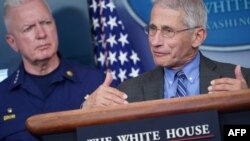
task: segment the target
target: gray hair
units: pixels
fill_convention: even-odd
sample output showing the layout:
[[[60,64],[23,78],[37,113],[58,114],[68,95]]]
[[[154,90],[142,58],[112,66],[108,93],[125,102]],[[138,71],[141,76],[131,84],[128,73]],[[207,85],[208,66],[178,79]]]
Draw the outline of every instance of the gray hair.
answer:
[[[8,32],[8,23],[7,16],[8,10],[14,7],[16,7],[26,3],[29,2],[34,1],[32,0],[4,0],[3,5],[3,11],[4,23],[7,29]],[[51,13],[51,10],[46,1],[44,0],[40,0],[44,2],[44,3],[48,8]]]
[[[182,10],[185,14],[183,17],[183,24],[190,28],[197,26],[202,26],[206,28],[207,20],[207,9],[203,0],[155,0],[154,5],[158,5],[164,8],[169,8],[175,10]]]

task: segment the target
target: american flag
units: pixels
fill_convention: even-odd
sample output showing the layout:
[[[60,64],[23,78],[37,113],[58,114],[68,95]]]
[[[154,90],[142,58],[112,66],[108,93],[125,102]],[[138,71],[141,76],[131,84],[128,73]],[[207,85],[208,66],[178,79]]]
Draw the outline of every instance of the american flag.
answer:
[[[126,31],[122,21],[119,18],[114,4],[112,0],[88,0],[89,7],[89,11],[90,19],[92,27],[92,33],[94,42],[95,52],[95,57],[98,68],[105,72],[110,69],[113,77],[113,82],[116,86],[127,79],[138,76],[142,72],[141,65],[141,61],[138,55],[132,47],[128,39],[128,34]]]

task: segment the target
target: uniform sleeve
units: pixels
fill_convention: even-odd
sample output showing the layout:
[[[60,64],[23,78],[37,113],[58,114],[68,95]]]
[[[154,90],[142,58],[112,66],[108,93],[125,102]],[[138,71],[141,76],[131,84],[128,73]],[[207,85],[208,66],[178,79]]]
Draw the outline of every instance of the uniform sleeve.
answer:
[[[24,131],[19,131],[17,132],[7,136],[0,140],[3,141],[38,141],[42,139],[36,138],[36,137],[31,135],[27,130],[22,130]]]

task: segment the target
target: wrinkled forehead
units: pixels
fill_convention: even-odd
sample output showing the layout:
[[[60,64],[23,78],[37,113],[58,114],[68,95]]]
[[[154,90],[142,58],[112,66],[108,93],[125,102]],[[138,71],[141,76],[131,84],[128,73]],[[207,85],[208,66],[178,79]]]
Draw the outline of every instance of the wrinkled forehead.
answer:
[[[18,4],[16,3],[9,3],[9,5],[6,10],[4,21],[7,29],[9,31],[10,26],[14,24],[16,26],[22,26],[23,24],[27,24],[34,21],[44,19],[53,18],[51,12],[51,11],[46,3],[42,0],[25,0],[25,3],[23,0],[23,2]]]
[[[41,0],[5,0],[4,3],[4,17],[8,16],[8,15],[10,12],[11,11],[14,9],[19,9],[17,8],[28,6],[26,5],[36,4],[36,6],[34,7],[42,6],[47,9],[48,9],[51,14],[51,11],[47,3],[45,2],[47,1]]]
[[[151,13],[150,19],[150,23],[148,24],[154,24],[158,26],[162,26],[177,27],[181,27],[183,24],[183,13],[181,11],[169,8],[163,7],[159,5],[155,5],[152,10]]]
[[[163,10],[165,9],[169,11],[175,11],[175,13],[180,13],[177,15],[181,15],[181,17],[182,19],[186,17],[186,15],[184,3],[179,0],[155,0],[153,7],[153,9],[152,10],[157,8],[158,9],[163,9]]]

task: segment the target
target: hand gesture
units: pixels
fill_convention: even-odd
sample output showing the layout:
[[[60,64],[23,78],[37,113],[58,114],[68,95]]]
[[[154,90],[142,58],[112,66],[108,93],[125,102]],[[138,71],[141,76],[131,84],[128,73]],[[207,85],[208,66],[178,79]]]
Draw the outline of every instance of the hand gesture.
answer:
[[[248,87],[246,81],[243,76],[241,70],[241,66],[239,65],[237,65],[235,69],[235,78],[223,78],[215,79],[211,81],[211,85],[208,88],[209,93],[215,93],[229,91],[234,91],[243,89],[247,89]]]
[[[97,107],[104,107],[118,105],[123,104],[127,104],[128,102],[126,101],[127,97],[128,96],[124,93],[114,88],[110,87],[110,85],[112,82],[112,75],[109,71],[108,73],[107,71],[105,80],[102,85],[101,85],[90,95],[85,98],[86,100],[83,104],[82,109],[92,108]]]

